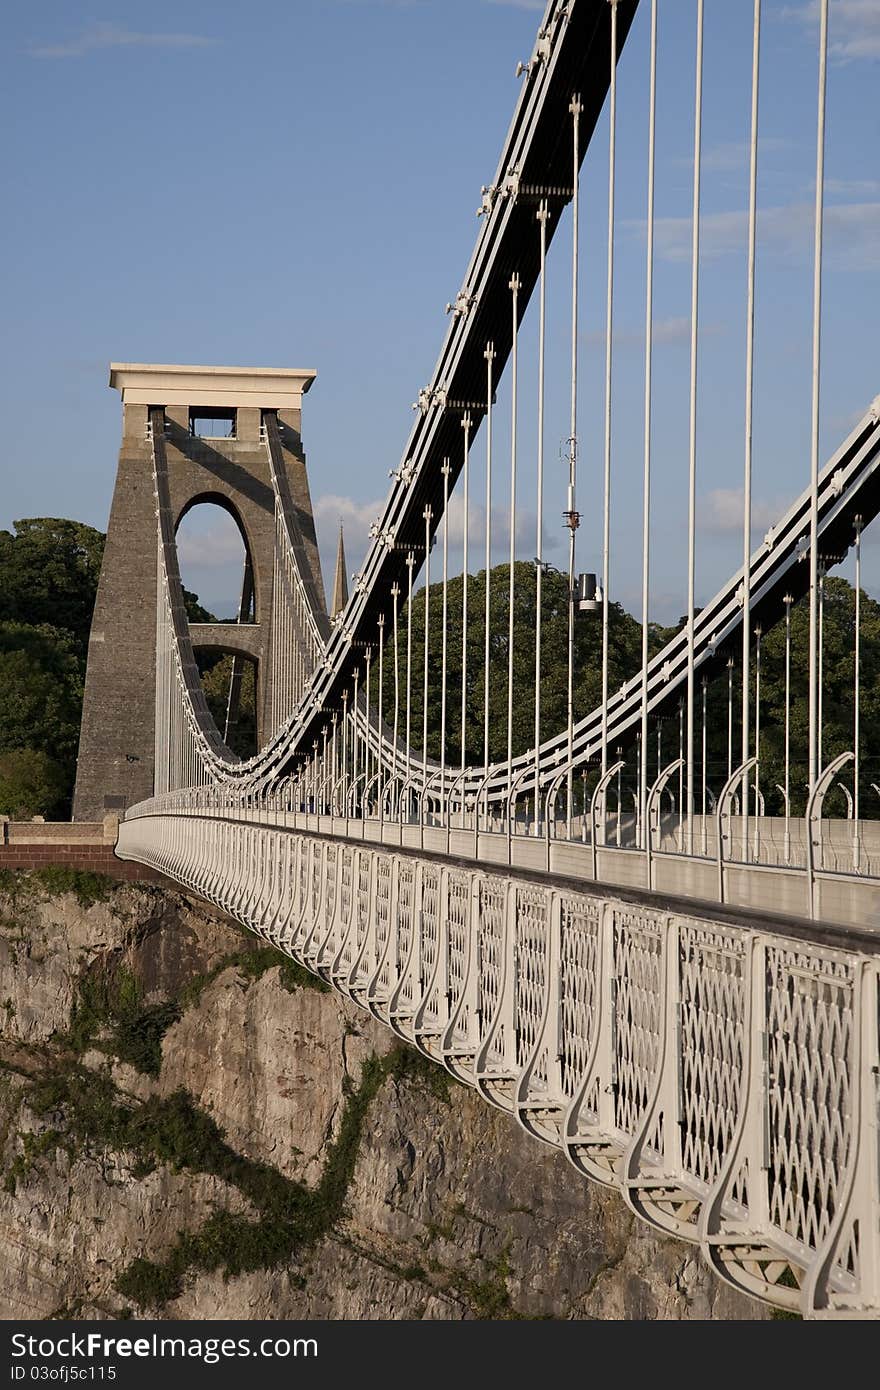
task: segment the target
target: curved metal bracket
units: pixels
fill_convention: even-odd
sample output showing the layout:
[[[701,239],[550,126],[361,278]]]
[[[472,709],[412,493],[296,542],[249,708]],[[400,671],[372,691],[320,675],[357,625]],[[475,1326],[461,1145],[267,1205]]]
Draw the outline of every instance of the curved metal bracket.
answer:
[[[496,770],[495,764],[489,766],[483,778],[480,783],[474,805],[474,857],[478,858],[479,846],[480,820],[480,805],[484,791]]]
[[[647,885],[648,889],[653,889],[653,858],[652,835],[652,821],[655,805],[659,806],[660,799],[669,779],[678,769],[684,765],[684,759],[678,758],[668,765],[659,775],[648,792],[645,809],[645,847],[647,871]]]
[[[546,851],[545,858],[548,871],[550,866],[551,812],[555,810],[555,803],[558,792],[563,780],[571,769],[567,766],[555,777],[548,790],[545,799],[544,815],[545,835],[545,845]]]
[[[381,774],[377,771],[364,786],[362,797],[362,819],[366,819],[365,810],[365,806],[368,794],[373,786],[379,779]]]
[[[319,806],[325,807],[328,803],[325,797],[325,789],[330,782],[332,774],[328,774],[320,783],[318,789],[318,796]],[[323,810],[318,814],[326,814]],[[332,806],[331,811],[332,814]]]
[[[391,771],[382,793],[382,800],[383,820],[387,802],[387,810],[389,818],[394,814],[391,803],[391,799],[394,788],[399,783],[400,779],[399,774],[395,771]]]
[[[398,798],[397,815],[398,825],[403,826],[404,795],[413,783],[415,774],[411,773],[403,781]]]
[[[590,807],[591,849],[593,880],[598,880],[596,810],[600,796],[604,798],[604,794],[613,777],[625,766],[624,760],[620,760],[608,768],[600,778],[591,798]]]
[[[345,774],[341,774],[334,784],[331,794],[331,803],[332,813],[335,817],[338,813],[337,808],[337,796],[339,788],[345,780]]]
[[[854,760],[854,752],[848,751],[837,756],[819,775],[808,799],[805,818],[806,847],[807,899],[808,916],[813,920],[816,915],[815,874],[815,849],[821,846],[821,824],[822,808],[825,796],[837,773],[849,762]],[[814,841],[814,828],[819,826],[819,838]]]
[[[448,833],[451,828],[452,801],[455,790],[466,775],[468,769],[464,768],[456,777],[452,784],[447,805],[446,826]],[[462,794],[462,823],[461,828],[464,829],[464,791]]]
[[[346,819],[348,820],[352,815],[352,804],[357,786],[362,781],[366,779],[366,773],[360,773],[350,785],[348,793],[346,806],[347,810]]]
[[[744,779],[757,762],[757,757],[752,757],[735,770],[726,781],[718,799],[716,807],[716,859],[718,878],[718,896],[720,904],[725,902],[724,864],[723,853],[723,821],[728,812],[727,808],[734,794],[735,789]]]
[[[550,829],[551,813],[555,808],[555,802],[558,792],[563,780],[570,775],[583,760],[583,756],[579,754],[576,758],[566,762],[564,766],[560,768],[550,786],[545,799],[545,827],[546,865],[548,872],[550,865]]]
[[[419,818],[422,829],[424,832],[425,822],[425,804],[429,793],[433,784],[441,775],[442,770],[438,769],[432,776],[422,789],[419,803],[420,807]]]
[[[515,803],[516,797],[520,784],[527,775],[532,772],[533,768],[529,767],[521,770],[519,774],[514,778],[507,800],[506,828],[507,834],[507,862],[509,867],[512,860],[512,807]]]

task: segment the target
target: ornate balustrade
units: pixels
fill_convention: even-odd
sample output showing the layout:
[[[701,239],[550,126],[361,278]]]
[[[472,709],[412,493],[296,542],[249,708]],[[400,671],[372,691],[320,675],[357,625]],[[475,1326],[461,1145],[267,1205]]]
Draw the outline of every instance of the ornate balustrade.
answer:
[[[694,903],[692,911],[669,910],[658,896],[575,883],[561,876],[492,866],[228,816],[150,811],[147,804],[121,825],[118,854],[144,862],[193,889],[326,980],[545,1142],[559,1147],[585,1176],[618,1189],[633,1210],[658,1230],[695,1242],[716,1273],[744,1292],[809,1316],[876,1316],[880,1310],[878,1113],[880,935],[754,916],[743,925],[729,909]]]

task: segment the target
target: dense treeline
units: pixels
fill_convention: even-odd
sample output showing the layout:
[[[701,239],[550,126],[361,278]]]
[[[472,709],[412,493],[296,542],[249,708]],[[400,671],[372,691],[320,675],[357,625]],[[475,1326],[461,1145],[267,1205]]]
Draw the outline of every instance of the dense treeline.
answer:
[[[449,764],[461,760],[461,686],[463,655],[467,670],[466,749],[469,763],[480,764],[484,757],[485,638],[485,570],[468,577],[467,653],[462,650],[463,577],[454,577],[447,584],[446,743]],[[565,727],[567,716],[568,586],[565,576],[551,571],[542,577],[541,740]],[[518,756],[534,745],[534,681],[536,638],[536,589],[534,564],[522,561],[514,565],[513,663],[514,667],[513,756]],[[498,565],[490,571],[489,762],[506,759],[509,628],[509,565]],[[574,707],[576,719],[599,705],[602,694],[602,622],[599,614],[576,617],[574,658]],[[428,664],[428,755],[434,759],[440,755],[443,585],[431,584],[428,602],[429,647]],[[614,691],[641,668],[641,625],[617,603],[609,604],[609,691]],[[421,752],[423,738],[426,596],[424,588],[413,596],[411,643],[412,745]],[[398,673],[401,709],[405,705],[407,618],[405,606],[398,621]],[[394,722],[393,661],[389,660],[383,680],[383,706],[387,722]],[[650,645],[652,653],[664,639],[666,630],[653,626]],[[378,690],[375,669],[372,676],[374,700]]]
[[[0,532],[0,815],[63,817],[70,814],[90,624],[105,537],[90,526],[63,519],[37,518],[15,522],[13,532]],[[853,747],[855,593],[845,580],[831,576],[825,581],[822,761]],[[402,737],[405,731],[406,651],[410,635],[411,736],[415,750],[422,746],[426,601],[429,624],[427,742],[430,757],[440,754],[442,585],[414,594],[411,637],[404,605],[398,619],[398,671]],[[761,784],[769,814],[783,808],[778,786],[784,782],[785,642],[782,624],[763,637],[761,655]],[[551,571],[543,579],[542,622],[541,738],[566,726],[568,597],[566,578]],[[514,667],[513,755],[531,748],[534,736],[535,572],[532,564],[518,561],[514,571],[513,663]],[[863,593],[861,608],[862,814],[880,813],[880,799],[870,785],[880,782],[880,605]],[[489,758],[496,763],[506,758],[509,603],[509,567],[501,564],[490,575]],[[468,580],[466,741],[469,762],[483,762],[485,571]],[[806,776],[808,605],[804,600],[792,610],[791,712],[792,809],[801,814]],[[447,761],[456,764],[461,750],[462,576],[447,584]],[[577,615],[574,654],[574,710],[577,719],[601,703],[602,616]],[[641,625],[617,603],[609,606],[609,691],[637,673],[641,662]],[[728,680],[725,672],[707,688],[707,783],[717,793],[728,767]],[[232,658],[211,653],[201,663],[204,686],[215,721],[224,728]],[[246,662],[238,724],[229,741],[244,755],[254,748],[254,669]],[[394,649],[389,641],[384,672],[384,714],[390,726],[394,710]],[[663,762],[678,753],[679,722],[674,710],[661,730]],[[740,672],[734,669],[734,758],[740,745],[739,704]],[[184,591],[191,620],[213,621],[194,595]],[[677,628],[651,627],[649,648],[653,654]],[[657,760],[656,733],[652,731],[649,772]],[[372,697],[377,697],[378,662],[373,660]],[[698,709],[698,764],[701,739]],[[839,793],[837,812],[846,808]]]
[[[854,748],[855,591],[845,579],[830,575],[825,581],[823,632],[822,765],[839,753]],[[767,814],[781,813],[785,806],[779,788],[785,785],[785,631],[782,622],[762,637],[760,687],[761,788]],[[565,576],[551,572],[542,579],[541,739],[565,728],[567,713],[568,586]],[[861,606],[861,814],[873,818],[880,813],[880,798],[870,784],[880,784],[880,605],[863,592]],[[517,561],[514,571],[514,649],[513,755],[520,755],[534,745],[536,592],[534,565]],[[489,763],[506,759],[509,604],[509,566],[500,565],[490,574]],[[790,756],[792,814],[804,814],[807,769],[809,604],[806,598],[792,607]],[[470,763],[484,761],[485,613],[485,573],[468,578],[468,605],[466,746]],[[577,614],[575,629],[573,700],[576,721],[600,704],[602,692],[602,615]],[[446,754],[450,767],[461,761],[462,578],[448,582]],[[724,670],[707,688],[706,782],[717,794],[728,772],[728,673]],[[641,666],[641,624],[613,601],[609,606],[609,693],[637,674]],[[436,759],[440,755],[442,585],[431,585],[428,601],[428,755]],[[411,638],[411,726],[413,746],[421,752],[423,732],[426,595],[424,589],[414,595]],[[660,755],[664,766],[679,753],[679,714],[674,709],[662,722]],[[741,742],[741,666],[738,652],[733,671],[733,766],[738,765]],[[398,670],[401,710],[405,704],[407,623],[405,607],[398,622]],[[394,721],[393,657],[385,662],[383,709],[389,726]],[[702,692],[698,685],[696,720],[697,801],[702,783]],[[651,656],[685,624],[650,627],[648,648]],[[754,749],[756,664],[753,644],[750,702],[751,744]],[[648,775],[657,773],[657,732],[652,720]],[[825,803],[834,814],[846,813],[844,794],[834,790]],[[628,781],[636,786],[636,763],[630,749]],[[841,779],[851,785],[851,771]]]
[[[105,540],[104,533],[82,523],[59,518],[32,518],[14,522],[13,531],[0,530],[0,813],[15,819],[41,814],[48,818],[67,818],[71,811],[89,634]],[[213,621],[212,615],[199,605],[196,596],[184,590],[191,621]],[[215,694],[209,694],[217,719],[226,708],[222,679],[214,678]]]
[[[104,534],[84,524],[62,519],[36,518],[14,522],[14,531],[0,531],[0,812],[16,818],[40,813],[49,816],[69,815],[75,770],[89,630],[103,551]]]

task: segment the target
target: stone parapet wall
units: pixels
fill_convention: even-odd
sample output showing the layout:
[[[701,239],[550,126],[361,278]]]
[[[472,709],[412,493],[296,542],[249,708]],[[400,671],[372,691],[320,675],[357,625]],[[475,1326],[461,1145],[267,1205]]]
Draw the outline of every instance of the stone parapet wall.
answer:
[[[118,830],[118,821],[113,817],[112,827],[105,827],[102,823],[29,821],[19,822],[0,819],[0,847],[13,846],[54,845],[101,846],[115,843]]]
[[[14,822],[0,819],[0,869],[33,870],[56,867],[102,874],[117,880],[169,884],[169,879],[139,864],[118,859],[114,851],[118,823],[115,817],[107,817],[104,823],[66,822]]]

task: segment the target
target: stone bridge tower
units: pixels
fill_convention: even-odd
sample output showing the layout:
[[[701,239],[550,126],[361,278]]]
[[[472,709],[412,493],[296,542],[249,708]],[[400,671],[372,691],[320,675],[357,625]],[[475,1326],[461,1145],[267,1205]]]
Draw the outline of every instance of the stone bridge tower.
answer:
[[[164,407],[169,480],[176,527],[191,507],[206,500],[223,506],[234,517],[245,545],[246,563],[241,614],[249,622],[189,625],[194,649],[212,648],[256,662],[258,740],[268,736],[275,529],[275,503],[266,444],[260,435],[264,411],[276,411],[293,514],[287,518],[290,531],[302,559],[316,612],[327,615],[301,433],[301,400],[316,375],[313,371],[111,364],[110,384],[122,393],[123,427],[118,469],[90,638],[73,819],[93,821],[150,796],[153,789],[157,555],[157,529],[148,420],[149,407]]]

